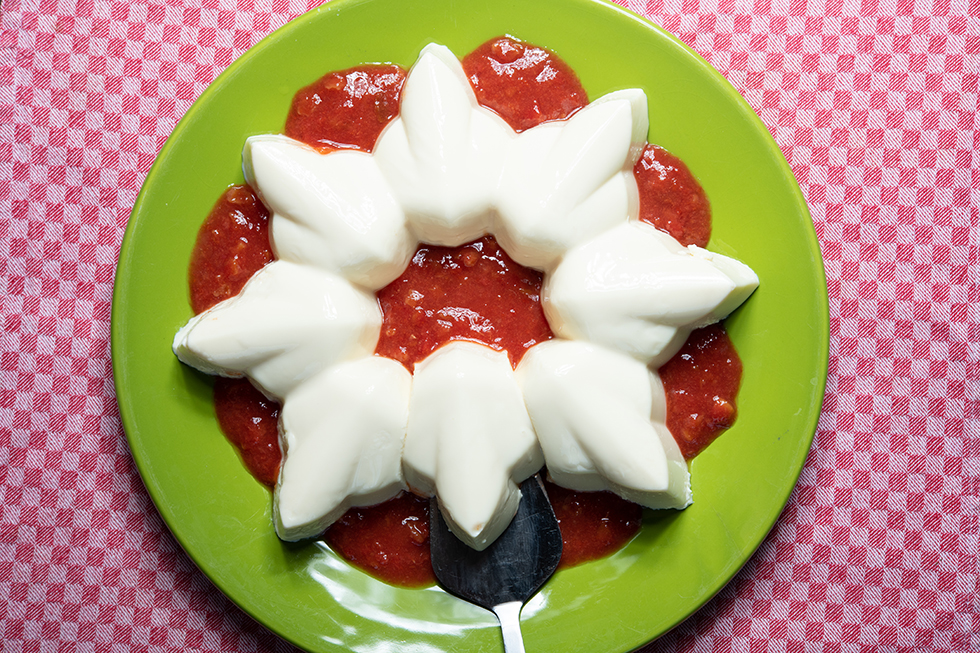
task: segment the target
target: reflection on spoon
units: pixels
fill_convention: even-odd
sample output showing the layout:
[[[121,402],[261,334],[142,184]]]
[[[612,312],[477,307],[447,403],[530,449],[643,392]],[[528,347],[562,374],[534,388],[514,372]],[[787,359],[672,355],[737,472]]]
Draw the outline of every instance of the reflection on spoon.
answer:
[[[555,571],[561,558],[562,540],[558,523],[539,476],[535,475],[521,484],[521,497],[517,513],[511,523],[499,538],[483,551],[476,551],[459,540],[448,529],[434,498],[430,510],[430,539],[433,567],[437,579],[448,592],[495,613],[500,621],[506,653],[524,653],[524,648],[520,628],[520,613],[523,606]]]

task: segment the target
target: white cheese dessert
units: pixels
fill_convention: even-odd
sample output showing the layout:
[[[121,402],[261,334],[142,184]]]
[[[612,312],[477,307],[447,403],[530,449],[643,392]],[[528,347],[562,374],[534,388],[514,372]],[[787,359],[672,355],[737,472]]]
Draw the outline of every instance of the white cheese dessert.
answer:
[[[424,495],[437,496],[447,523],[455,534],[474,549],[483,550],[500,535],[515,515],[520,497],[519,483],[539,470],[544,462],[521,392],[507,354],[474,342],[456,341],[443,346],[416,366],[403,461],[406,482],[413,491]]]
[[[687,464],[666,425],[666,406],[662,384],[656,373],[629,356],[589,343],[556,339],[539,344],[528,351],[517,370],[529,415],[544,453],[549,475],[555,483],[570,489],[584,491],[608,490],[645,507],[682,509],[692,502]]]
[[[542,303],[550,325],[558,337],[597,343],[626,353],[655,368],[669,360],[680,348],[692,330],[720,321],[745,300],[758,286],[758,279],[751,269],[737,261],[694,246],[684,247],[669,235],[644,222],[635,221],[622,223],[567,253],[554,273],[548,276],[542,292]]]
[[[293,541],[318,535],[349,508],[373,505],[391,498],[404,488],[401,464],[404,434],[407,426],[412,377],[400,363],[382,357],[365,357],[328,368],[291,393],[280,417],[281,444],[284,458],[275,492],[274,513],[276,531],[282,540]]]
[[[555,482],[576,490],[607,489],[650,508],[683,508],[691,502],[689,471],[665,425],[665,392],[654,369],[675,353],[692,329],[722,320],[753,292],[759,280],[745,264],[697,247],[688,247],[638,220],[637,186],[631,171],[644,146],[647,129],[646,95],[636,88],[603,96],[565,121],[541,124],[518,134],[494,113],[479,106],[458,60],[447,48],[433,44],[424,48],[403,87],[400,114],[380,135],[372,154],[339,150],[325,154],[280,135],[250,137],[243,152],[245,176],[272,213],[271,242],[277,260],[256,274],[238,295],[191,319],[177,334],[172,348],[182,361],[206,373],[249,377],[265,394],[284,403],[279,428],[284,460],[274,496],[277,533],[286,541],[315,536],[347,509],[380,501],[405,488],[436,498],[454,533],[473,548],[484,549],[506,528],[518,506],[517,484],[546,465]],[[532,346],[515,374],[505,354],[471,342],[450,342],[416,366],[414,380],[401,364],[374,355],[382,318],[374,292],[402,274],[419,242],[455,246],[489,233],[517,263],[544,271],[543,310],[557,339]]]

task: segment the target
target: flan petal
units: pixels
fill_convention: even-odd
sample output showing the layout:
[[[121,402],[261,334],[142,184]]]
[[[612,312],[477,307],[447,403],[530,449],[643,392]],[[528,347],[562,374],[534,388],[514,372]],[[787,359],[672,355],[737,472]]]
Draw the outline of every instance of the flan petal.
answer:
[[[571,489],[586,491],[609,490],[629,500],[651,508],[683,508],[691,503],[690,475],[680,450],[665,425],[665,395],[658,376],[633,358],[592,344],[571,341],[551,340],[535,346],[526,353],[517,370],[527,408],[543,451],[549,474],[557,484]]]
[[[377,290],[397,278],[407,266],[417,244],[407,228],[404,215],[371,154],[344,149],[324,155],[304,144],[284,136],[265,135],[248,138],[243,153],[245,177],[272,213],[271,242],[277,259],[309,265],[338,274],[370,290]]]
[[[391,498],[404,488],[401,471],[401,456],[408,419],[408,408],[412,379],[410,374],[400,363],[380,357],[371,356],[335,366],[305,382],[290,394],[283,406],[280,421],[280,440],[284,457],[274,498],[275,529],[282,540],[291,541],[317,536],[349,508],[376,504]]]
[[[473,549],[482,550],[498,537],[514,517],[520,497],[518,484],[541,468],[543,459],[518,385],[506,354],[473,342],[455,341],[439,349],[416,366],[410,406],[410,415],[403,461],[406,482],[415,491],[438,498],[442,513],[453,532]]]
[[[421,53],[408,75],[402,93],[400,116],[389,125],[379,138],[374,150],[374,156],[406,213],[412,230],[423,241],[439,245],[457,246],[485,234],[490,228],[493,196],[503,163],[503,154],[514,133],[501,118],[479,106],[459,61],[446,47],[430,44]]]
[[[312,267],[275,260],[253,276],[238,295],[220,303],[190,320],[176,335],[172,348],[181,361],[205,373],[232,376],[247,375],[268,396],[281,399],[302,382],[338,362],[370,355],[376,346],[381,324],[381,314],[376,298],[337,276]]]
[[[685,248],[670,236],[645,223],[631,222],[616,227],[568,252],[556,270],[546,278],[542,294],[542,302],[546,316],[554,332],[563,338],[589,341],[627,353],[644,363],[658,368],[681,347],[691,330],[723,319],[752,293],[758,284],[758,278],[748,267],[731,259],[696,248]]]
[[[647,129],[646,100],[642,91],[630,90],[610,94],[592,103],[566,121],[545,123],[517,135],[499,186],[497,200],[500,227],[496,233],[498,240],[511,257],[520,264],[549,271],[566,251],[635,216],[638,210],[638,193],[632,169],[642,149]]]

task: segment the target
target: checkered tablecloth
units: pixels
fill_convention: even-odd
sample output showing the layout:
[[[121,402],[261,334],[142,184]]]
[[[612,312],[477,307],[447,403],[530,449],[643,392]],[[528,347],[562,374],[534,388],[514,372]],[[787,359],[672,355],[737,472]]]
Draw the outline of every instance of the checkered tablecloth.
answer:
[[[980,64],[980,5],[974,0],[630,0],[627,6],[673,32],[721,71],[759,113],[787,157],[809,203],[827,269],[831,315],[831,357],[825,404],[810,456],[785,512],[756,555],[724,590],[692,618],[645,650],[778,652],[978,651],[978,506],[980,333],[977,240],[980,170],[977,105]],[[220,72],[259,39],[318,2],[276,0],[3,0],[0,13],[0,494],[0,651],[291,651],[224,598],[181,552],[147,496],[126,446],[115,402],[108,347],[111,291],[118,249],[135,196],[155,156],[181,115]]]

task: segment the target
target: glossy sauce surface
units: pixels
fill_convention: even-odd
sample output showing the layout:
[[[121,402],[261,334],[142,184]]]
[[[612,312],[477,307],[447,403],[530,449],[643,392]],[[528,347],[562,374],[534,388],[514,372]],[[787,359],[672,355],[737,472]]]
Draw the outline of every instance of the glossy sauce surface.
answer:
[[[463,68],[471,83],[480,104],[498,113],[515,131],[521,132],[543,122],[565,119],[588,104],[587,95],[574,72],[557,56],[547,50],[504,36],[489,41],[476,49],[462,60]]]
[[[736,398],[742,375],[742,363],[724,327],[716,324],[694,331],[679,352],[659,370],[665,388],[667,404],[667,425],[685,457],[689,459],[697,455],[725,430],[733,425],[737,415]]]
[[[619,497],[611,492],[580,492],[566,489],[546,480],[546,490],[560,526],[563,546],[560,568],[569,567],[610,555],[620,549],[636,535],[640,528],[642,517],[642,507]]]
[[[341,71],[332,72],[296,93],[284,129],[285,135],[326,151],[337,149],[357,149],[370,152],[384,127],[398,114],[401,89],[407,72],[397,65],[365,65]]]
[[[278,476],[282,457],[278,439],[278,419],[281,406],[278,402],[270,400],[254,387],[247,378],[235,378],[215,377],[214,401],[217,418],[222,430],[239,451],[245,465],[256,479],[270,488],[274,487]]]
[[[195,314],[200,313],[220,302],[238,294],[251,276],[273,259],[269,239],[269,212],[248,186],[232,186],[226,190],[218,200],[199,231],[189,267],[190,301]]]
[[[428,500],[403,492],[393,499],[376,506],[350,509],[325,532],[324,539],[339,555],[371,574],[389,582],[408,587],[420,587],[435,584],[435,579],[430,559]]]
[[[682,244],[706,247],[711,235],[711,222],[710,207],[704,190],[681,160],[660,147],[648,144],[634,168],[634,176],[637,181],[640,200],[639,219],[649,223],[672,236]]]
[[[402,362],[411,372],[415,364],[449,341],[461,339],[474,340],[509,353],[512,365],[516,366],[525,351],[532,346],[553,337],[540,303],[541,273],[515,264],[490,235],[469,244],[452,248],[433,246],[421,246],[403,275],[377,293],[384,317],[376,354]]]
[[[456,248],[421,245],[404,275],[377,293],[385,319],[376,353],[402,362],[408,369],[447,341],[465,337],[508,352],[515,366],[528,347],[553,337],[540,305],[541,273],[513,263],[490,236]],[[503,37],[486,42],[462,61],[480,102],[499,113],[516,130],[521,131],[546,121],[566,118],[589,101],[573,71],[548,51]],[[326,151],[340,147],[370,150],[384,126],[397,115],[397,100],[406,73],[398,67],[365,66],[329,74],[296,94],[284,133]],[[377,506],[350,510],[324,533],[324,539],[344,558],[373,575],[393,584],[415,587],[434,583],[428,556],[428,501],[405,494]],[[191,267],[192,296],[207,297],[207,301],[193,300],[196,313],[239,292],[246,279],[273,258],[268,243],[268,215],[248,188],[231,191],[234,201],[222,198],[202,228]],[[730,424],[723,419],[698,419],[711,411],[724,412],[714,397],[725,397],[734,412],[733,369],[724,372],[714,346],[685,346],[680,363],[668,362],[664,381],[668,394],[668,423],[686,456],[691,457]],[[682,243],[703,245],[710,234],[710,214],[704,192],[680,161],[660,148],[649,146],[634,171],[640,188],[641,218],[676,236]],[[608,492],[580,493],[548,484],[548,491],[561,525],[565,548],[561,566],[570,566],[611,554],[626,544],[638,531],[643,509]],[[214,399],[222,428],[241,453],[244,463],[261,482],[273,487],[280,459],[275,418],[279,409],[244,380],[218,379]],[[244,192],[254,198],[244,203],[257,217],[244,220],[245,238],[238,229]],[[727,340],[723,327],[717,326],[711,344]],[[702,369],[711,370],[705,379],[693,378]],[[214,231],[209,224],[233,225]]]

